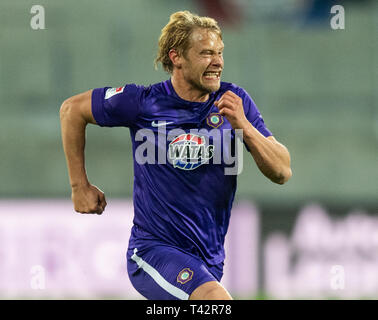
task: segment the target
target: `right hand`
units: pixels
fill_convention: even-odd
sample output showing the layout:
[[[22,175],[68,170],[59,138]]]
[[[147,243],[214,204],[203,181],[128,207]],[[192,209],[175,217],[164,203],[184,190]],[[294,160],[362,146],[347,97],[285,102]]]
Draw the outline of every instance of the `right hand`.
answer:
[[[85,186],[73,187],[72,190],[72,199],[74,206],[75,211],[81,213],[98,214],[102,214],[107,204],[104,193],[100,189],[93,185],[90,184]]]

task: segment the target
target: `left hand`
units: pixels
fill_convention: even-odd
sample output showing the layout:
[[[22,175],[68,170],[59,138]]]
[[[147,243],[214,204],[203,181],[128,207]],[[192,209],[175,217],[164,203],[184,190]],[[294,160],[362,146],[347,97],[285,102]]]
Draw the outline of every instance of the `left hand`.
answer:
[[[241,129],[245,128],[245,126],[249,124],[249,122],[246,117],[244,111],[242,99],[232,91],[228,90],[222,95],[220,99],[214,102],[214,105],[219,108],[219,113],[227,119],[230,123],[233,129]]]

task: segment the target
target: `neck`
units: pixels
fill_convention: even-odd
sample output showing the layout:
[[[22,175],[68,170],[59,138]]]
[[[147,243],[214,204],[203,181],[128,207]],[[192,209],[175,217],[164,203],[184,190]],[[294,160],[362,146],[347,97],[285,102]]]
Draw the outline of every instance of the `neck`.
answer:
[[[192,85],[183,79],[173,74],[171,78],[171,82],[174,89],[177,94],[181,99],[193,102],[206,102],[209,98],[209,93],[207,92],[202,91]]]

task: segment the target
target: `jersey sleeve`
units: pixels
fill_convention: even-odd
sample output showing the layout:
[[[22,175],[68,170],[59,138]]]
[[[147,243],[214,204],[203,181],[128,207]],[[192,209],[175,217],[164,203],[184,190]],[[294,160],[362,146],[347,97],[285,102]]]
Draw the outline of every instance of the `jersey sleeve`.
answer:
[[[92,91],[92,114],[98,125],[105,127],[112,127],[123,126],[128,127],[132,126],[136,123],[140,110],[144,88],[145,87],[132,84],[128,84],[123,87],[115,88],[107,87],[97,88]]]
[[[272,135],[271,131],[267,128],[261,115],[256,105],[253,100],[250,96],[244,89],[240,88],[239,95],[242,98],[243,102],[243,106],[246,117],[251,124],[263,135],[267,137]],[[247,144],[243,141],[246,148],[250,153],[250,150]]]
[[[271,131],[267,128],[261,115],[260,112],[257,107],[253,100],[249,95],[244,89],[240,88],[240,95],[238,95],[242,98],[243,102],[244,111],[247,119],[260,133],[266,137],[271,136],[273,136],[272,135]]]

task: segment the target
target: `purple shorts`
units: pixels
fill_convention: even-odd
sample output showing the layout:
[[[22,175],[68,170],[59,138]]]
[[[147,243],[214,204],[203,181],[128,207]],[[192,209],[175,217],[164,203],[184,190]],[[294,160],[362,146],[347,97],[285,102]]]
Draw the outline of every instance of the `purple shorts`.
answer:
[[[198,287],[204,283],[210,281],[220,281],[223,274],[223,263],[213,266],[209,266],[199,258],[185,252],[178,248],[161,244],[156,245],[140,250],[136,248],[129,247],[127,254],[127,267],[130,280],[136,290],[146,298],[152,300],[188,300],[192,292]]]

